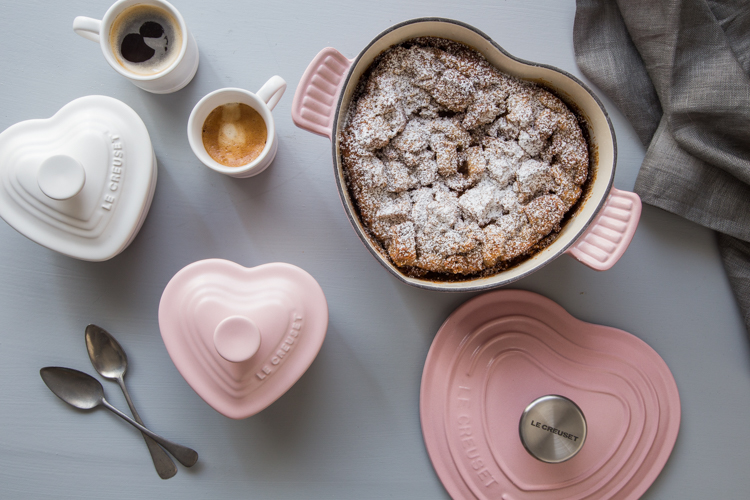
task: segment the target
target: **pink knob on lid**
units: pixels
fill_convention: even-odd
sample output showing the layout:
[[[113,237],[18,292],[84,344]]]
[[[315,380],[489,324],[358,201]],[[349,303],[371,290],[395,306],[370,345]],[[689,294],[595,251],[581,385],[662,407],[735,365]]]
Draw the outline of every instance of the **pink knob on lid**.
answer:
[[[255,323],[246,317],[240,316],[232,316],[225,319],[218,324],[214,332],[214,344],[218,353],[226,360],[234,363],[245,361],[251,358],[259,349],[261,342],[261,334],[259,329]]]

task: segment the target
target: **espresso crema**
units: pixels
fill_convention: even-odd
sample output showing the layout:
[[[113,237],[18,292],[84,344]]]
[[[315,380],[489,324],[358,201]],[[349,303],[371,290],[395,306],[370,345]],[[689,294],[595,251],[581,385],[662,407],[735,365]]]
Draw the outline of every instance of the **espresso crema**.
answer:
[[[229,103],[213,109],[204,122],[202,129],[202,141],[207,153],[217,162],[227,167],[240,167],[250,163],[260,156],[265,147],[268,133],[264,119],[256,110],[244,103]]]

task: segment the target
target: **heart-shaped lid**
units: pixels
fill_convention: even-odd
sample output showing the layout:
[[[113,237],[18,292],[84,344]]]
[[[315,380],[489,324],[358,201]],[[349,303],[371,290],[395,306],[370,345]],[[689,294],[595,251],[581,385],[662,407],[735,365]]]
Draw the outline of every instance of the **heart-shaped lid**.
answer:
[[[0,216],[21,234],[48,248],[81,260],[102,261],[114,257],[130,244],[144,221],[153,197],[157,173],[156,160],[146,126],[134,110],[120,101],[107,96],[86,96],[70,102],[49,119],[34,119],[15,124],[0,134]]]
[[[246,418],[264,409],[285,393],[305,372],[318,354],[326,334],[328,319],[328,307],[323,291],[312,276],[298,267],[283,263],[272,263],[250,268],[223,259],[209,259],[190,264],[178,272],[170,281],[163,292],[159,308],[159,324],[164,343],[176,367],[192,388],[212,407],[226,416],[237,419]]]
[[[676,384],[666,364],[657,353],[637,337],[618,329],[586,323],[575,319],[553,301],[528,291],[503,290],[480,295],[458,308],[439,329],[429,352],[423,373],[420,400],[421,423],[427,450],[437,473],[450,495],[455,499],[558,500],[588,498],[638,499],[658,476],[673,449],[680,425],[680,402]]]

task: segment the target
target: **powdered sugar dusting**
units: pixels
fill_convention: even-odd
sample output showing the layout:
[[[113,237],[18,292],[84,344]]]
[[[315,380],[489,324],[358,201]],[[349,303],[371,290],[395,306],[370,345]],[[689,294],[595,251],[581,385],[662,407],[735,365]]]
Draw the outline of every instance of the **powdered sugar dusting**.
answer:
[[[376,61],[360,83],[355,101],[350,107],[341,142],[342,157],[347,180],[365,226],[383,247],[394,264],[417,274],[427,272],[466,275],[489,271],[529,253],[538,242],[559,230],[561,220],[581,195],[581,187],[588,175],[588,147],[574,115],[557,97],[533,84],[517,80],[496,70],[478,53],[456,42],[435,38],[418,38],[389,49]]]

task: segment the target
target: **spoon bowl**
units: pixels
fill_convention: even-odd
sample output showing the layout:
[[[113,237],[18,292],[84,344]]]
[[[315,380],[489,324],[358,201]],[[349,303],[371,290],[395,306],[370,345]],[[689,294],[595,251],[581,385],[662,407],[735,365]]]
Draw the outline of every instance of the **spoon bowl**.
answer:
[[[127,356],[123,349],[113,336],[102,328],[96,325],[91,324],[86,327],[85,334],[86,347],[93,366],[99,374],[106,378],[115,380],[124,377],[128,363]]]
[[[95,379],[86,374],[79,371],[67,368],[57,367],[47,367],[41,369],[40,372],[42,379],[52,392],[65,402],[77,408],[85,410],[89,410],[101,405],[104,398],[104,393],[102,385]]]

